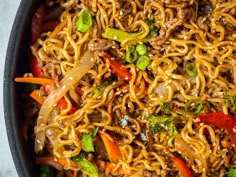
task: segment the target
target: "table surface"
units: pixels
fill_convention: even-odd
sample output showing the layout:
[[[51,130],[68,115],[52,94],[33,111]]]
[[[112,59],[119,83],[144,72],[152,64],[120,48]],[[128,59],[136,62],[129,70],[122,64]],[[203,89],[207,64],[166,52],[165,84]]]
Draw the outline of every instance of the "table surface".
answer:
[[[0,7],[0,40],[1,38],[0,47],[0,81],[1,83],[0,90],[1,88],[0,101],[0,151],[1,156],[0,163],[0,177],[16,177],[18,176],[16,172],[16,171],[10,151],[7,137],[6,132],[4,116],[3,105],[3,78],[5,59],[6,52],[9,38],[14,19],[17,12],[18,7],[20,3],[20,0],[1,0]]]

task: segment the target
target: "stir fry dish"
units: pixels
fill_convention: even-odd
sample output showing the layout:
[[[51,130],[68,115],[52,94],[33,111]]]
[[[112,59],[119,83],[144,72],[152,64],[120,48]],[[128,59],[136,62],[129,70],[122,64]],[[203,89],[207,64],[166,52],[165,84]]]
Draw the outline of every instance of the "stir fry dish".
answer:
[[[179,177],[236,177],[236,0],[72,0],[48,0],[40,2],[32,18],[31,25],[29,68],[28,72],[15,78],[15,82],[26,85],[29,89],[25,97],[27,101],[23,126],[23,136],[26,142],[33,142],[36,156],[35,163],[38,167],[40,177]]]

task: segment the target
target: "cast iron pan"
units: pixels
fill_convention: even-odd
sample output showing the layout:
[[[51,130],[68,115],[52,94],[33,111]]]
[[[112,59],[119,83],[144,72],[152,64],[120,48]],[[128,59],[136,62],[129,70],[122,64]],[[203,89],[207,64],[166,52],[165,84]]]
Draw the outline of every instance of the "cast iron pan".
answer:
[[[9,41],[5,63],[3,96],[4,100],[4,110],[5,120],[9,143],[11,151],[17,172],[19,177],[38,177],[38,171],[34,163],[35,155],[33,151],[33,144],[25,141],[22,135],[22,124],[24,117],[22,106],[22,100],[21,95],[23,91],[22,84],[18,84],[14,82],[14,78],[18,76],[22,76],[25,72],[29,72],[28,67],[29,50],[30,38],[30,27],[31,19],[39,4],[39,0],[22,0],[18,9],[18,11],[14,22]]]

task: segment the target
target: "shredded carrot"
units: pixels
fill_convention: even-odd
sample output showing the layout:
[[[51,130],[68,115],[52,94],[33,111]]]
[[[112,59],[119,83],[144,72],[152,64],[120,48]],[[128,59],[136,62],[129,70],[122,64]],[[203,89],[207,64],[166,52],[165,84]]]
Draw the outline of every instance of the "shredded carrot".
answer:
[[[16,77],[15,80],[17,82],[27,83],[38,84],[45,85],[54,83],[54,80],[46,78],[34,77]]]
[[[221,143],[221,145],[225,148],[229,148],[231,146],[231,142],[230,142],[226,140],[222,140]]]
[[[67,25],[66,21],[62,22],[64,23],[61,23],[58,25],[57,26],[54,30],[49,36],[49,39],[54,38],[59,32],[60,31]]]
[[[104,143],[107,153],[110,159],[114,160],[118,160],[122,158],[122,155],[119,147],[113,138],[107,133],[103,131],[99,131],[99,134],[101,138]]]
[[[34,90],[30,93],[30,97],[32,98],[37,102],[42,105],[44,101],[44,99],[39,96],[39,91],[38,90]]]
[[[64,166],[68,165],[68,160],[64,158],[58,158],[50,156],[44,156],[42,157],[37,157],[36,160],[36,164],[38,164],[43,165],[41,164],[54,165],[52,164],[56,163],[62,166],[62,167],[66,167]],[[78,166],[78,164],[76,162],[72,161],[70,161],[70,165],[75,168],[79,167]]]

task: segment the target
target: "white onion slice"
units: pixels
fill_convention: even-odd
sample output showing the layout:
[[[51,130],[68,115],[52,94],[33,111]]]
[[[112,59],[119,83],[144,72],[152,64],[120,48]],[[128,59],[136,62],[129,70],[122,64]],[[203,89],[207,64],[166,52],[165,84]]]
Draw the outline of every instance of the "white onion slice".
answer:
[[[47,123],[52,110],[59,100],[67,93],[69,89],[79,82],[79,81],[94,65],[96,61],[93,57],[93,53],[91,51],[87,51],[82,57],[81,60],[76,66],[66,73],[64,78],[60,81],[60,86],[62,87],[59,87],[51,92],[49,96],[46,99],[40,109],[37,121],[37,124],[35,128],[35,135],[36,133],[35,142],[35,152],[38,153],[43,149],[45,141],[45,132],[43,128]]]

